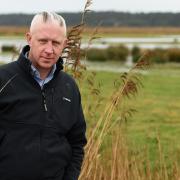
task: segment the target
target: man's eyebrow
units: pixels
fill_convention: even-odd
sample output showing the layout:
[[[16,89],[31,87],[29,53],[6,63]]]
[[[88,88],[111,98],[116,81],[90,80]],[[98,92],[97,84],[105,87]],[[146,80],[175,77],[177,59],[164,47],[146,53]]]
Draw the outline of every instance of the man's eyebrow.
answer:
[[[47,43],[48,39],[44,38],[39,38],[38,41],[46,41]]]
[[[60,43],[58,44],[62,43],[62,41],[52,40],[52,42],[56,43]]]

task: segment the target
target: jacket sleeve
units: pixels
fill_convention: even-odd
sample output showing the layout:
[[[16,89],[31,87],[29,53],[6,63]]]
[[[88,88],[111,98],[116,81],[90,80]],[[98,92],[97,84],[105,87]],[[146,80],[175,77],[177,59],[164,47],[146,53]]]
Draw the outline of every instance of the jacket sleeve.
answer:
[[[72,150],[72,157],[70,162],[65,171],[64,175],[63,180],[78,180],[84,155],[84,146],[85,146],[87,142],[85,134],[86,130],[86,125],[82,109],[80,94],[80,93],[78,94],[79,98],[78,109],[76,109],[78,113],[77,114],[76,116],[77,118],[76,122],[67,135],[67,138],[71,146]]]

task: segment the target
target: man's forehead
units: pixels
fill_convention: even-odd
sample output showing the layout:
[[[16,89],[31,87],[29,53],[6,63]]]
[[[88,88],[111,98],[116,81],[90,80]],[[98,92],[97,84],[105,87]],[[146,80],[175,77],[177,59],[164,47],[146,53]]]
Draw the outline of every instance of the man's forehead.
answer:
[[[32,33],[31,32],[32,36],[33,36],[38,39],[43,39],[54,40],[61,41],[65,39],[66,37],[65,32],[63,28],[64,27],[57,26],[53,27],[53,25],[49,24],[50,25],[45,24],[45,26],[43,23],[42,25],[37,27],[37,29],[36,27]]]
[[[52,26],[57,28],[61,28],[61,27],[58,22],[57,20],[47,21],[48,22],[43,22],[43,20],[40,20],[36,22],[32,25],[30,30],[33,31],[35,29],[42,28],[42,27],[46,28],[44,27],[48,27]]]

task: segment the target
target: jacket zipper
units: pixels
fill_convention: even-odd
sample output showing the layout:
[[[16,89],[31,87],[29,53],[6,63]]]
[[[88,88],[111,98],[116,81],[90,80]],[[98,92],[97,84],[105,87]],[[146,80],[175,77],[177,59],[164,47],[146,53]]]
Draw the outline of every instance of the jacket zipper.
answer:
[[[42,90],[43,103],[44,109],[46,113],[48,111],[46,102],[46,98],[44,90]]]

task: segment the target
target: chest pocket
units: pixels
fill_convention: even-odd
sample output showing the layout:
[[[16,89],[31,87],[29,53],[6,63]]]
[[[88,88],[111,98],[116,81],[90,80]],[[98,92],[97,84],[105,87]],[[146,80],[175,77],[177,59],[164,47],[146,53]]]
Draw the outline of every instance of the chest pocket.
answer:
[[[60,128],[66,130],[64,131],[68,131],[71,127],[72,126],[74,117],[73,116],[73,100],[72,89],[70,85],[71,84],[66,83],[64,87],[61,89],[56,89],[54,94],[55,94],[53,98],[54,99],[53,103],[53,107],[52,112],[54,119]]]

